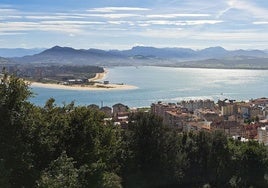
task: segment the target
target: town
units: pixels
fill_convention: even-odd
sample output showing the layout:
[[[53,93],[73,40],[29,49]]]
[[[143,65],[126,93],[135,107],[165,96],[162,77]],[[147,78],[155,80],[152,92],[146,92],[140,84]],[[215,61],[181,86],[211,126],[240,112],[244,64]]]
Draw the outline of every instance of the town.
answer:
[[[246,102],[242,101],[238,102],[226,99],[217,101],[217,103],[211,100],[195,100],[183,101],[176,103],[165,103],[160,101],[152,104],[150,108],[132,108],[120,103],[113,105],[112,108],[107,106],[100,107],[94,104],[89,105],[88,108],[97,109],[105,113],[106,116],[105,121],[113,121],[114,125],[118,125],[125,129],[128,124],[128,119],[131,114],[141,111],[146,112],[151,112],[151,113],[161,117],[164,125],[177,129],[180,132],[191,132],[206,131],[210,132],[217,131],[222,131],[229,137],[242,141],[255,140],[268,146],[268,98],[259,98],[257,99],[252,99]]]

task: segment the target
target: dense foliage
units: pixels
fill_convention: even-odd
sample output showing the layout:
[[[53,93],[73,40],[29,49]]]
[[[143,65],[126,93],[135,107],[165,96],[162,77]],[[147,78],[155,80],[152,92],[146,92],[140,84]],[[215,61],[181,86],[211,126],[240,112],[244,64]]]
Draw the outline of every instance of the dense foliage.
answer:
[[[26,78],[32,80],[42,82],[55,82],[66,81],[70,79],[87,79],[95,77],[96,73],[103,73],[104,71],[105,70],[101,67],[97,66],[83,65],[85,66],[62,65],[51,65],[47,64],[38,65],[28,64],[24,64],[17,67],[13,66],[13,71],[10,71],[11,73],[15,71],[16,75],[22,78]]]
[[[209,133],[204,132],[184,134],[163,126],[161,118],[148,113],[132,114],[128,128],[122,129],[104,121],[104,113],[82,106],[76,106],[72,103],[61,107],[54,105],[54,99],[49,99],[43,108],[30,104],[27,99],[32,95],[27,84],[18,78],[4,76],[1,81],[0,88],[0,187],[41,187],[45,188],[78,187],[102,187],[106,188],[135,187],[248,187],[268,187],[268,155],[266,147],[253,141],[245,143],[228,139],[221,132]]]

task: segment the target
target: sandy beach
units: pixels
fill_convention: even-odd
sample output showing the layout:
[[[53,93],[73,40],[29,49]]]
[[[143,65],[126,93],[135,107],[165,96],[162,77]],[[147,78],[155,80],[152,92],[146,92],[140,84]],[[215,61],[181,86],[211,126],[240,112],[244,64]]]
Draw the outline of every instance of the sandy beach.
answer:
[[[105,68],[103,73],[96,73],[95,77],[93,78],[88,79],[89,83],[91,81],[98,81],[103,80],[108,72],[107,68],[106,70]]]
[[[47,83],[49,84],[35,82],[31,82],[30,85],[30,86],[35,87],[49,88],[53,89],[76,90],[87,90],[96,91],[101,90],[99,91],[118,90],[126,90],[137,89],[137,87],[135,86],[129,85],[111,84],[96,84],[91,86],[87,85],[69,85],[51,84]]]
[[[137,89],[137,87],[136,86],[121,84],[114,84],[110,83],[108,84],[96,83],[93,85],[78,85],[80,84],[72,85],[67,85],[57,84],[47,83],[33,82],[29,82],[31,87],[38,87],[55,89],[68,90],[80,90],[99,91],[120,90],[126,90]],[[93,78],[89,79],[89,81],[99,81],[104,79],[107,73],[107,72],[106,68],[105,71],[102,73],[96,73],[96,76]]]

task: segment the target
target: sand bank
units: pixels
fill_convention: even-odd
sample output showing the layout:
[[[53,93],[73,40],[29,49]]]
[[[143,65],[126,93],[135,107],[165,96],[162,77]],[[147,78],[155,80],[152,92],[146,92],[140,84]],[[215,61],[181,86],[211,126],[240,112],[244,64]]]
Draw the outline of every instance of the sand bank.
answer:
[[[137,89],[137,87],[136,86],[120,84],[103,84],[97,83],[93,85],[66,85],[56,84],[46,83],[32,82],[29,84],[33,87],[38,87],[54,89],[69,90],[82,90],[101,91],[118,90],[126,90]]]
[[[95,77],[87,80],[90,82],[96,82],[92,85],[79,84],[67,85],[58,84],[50,83],[31,82],[29,82],[32,87],[38,87],[55,89],[68,90],[87,90],[96,91],[100,90],[100,91],[119,90],[126,90],[137,89],[137,87],[136,86],[121,84],[114,84],[110,83],[108,84],[98,83],[98,81],[99,81],[103,80],[108,72],[107,68],[106,70],[105,68],[103,73],[96,73]]]

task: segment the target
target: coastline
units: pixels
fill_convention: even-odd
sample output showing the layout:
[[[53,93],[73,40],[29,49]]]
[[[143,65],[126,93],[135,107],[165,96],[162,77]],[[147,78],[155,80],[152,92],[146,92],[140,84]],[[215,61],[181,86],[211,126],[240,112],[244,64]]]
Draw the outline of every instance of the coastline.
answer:
[[[69,85],[51,84],[47,84],[36,82],[30,82],[30,87],[37,87],[53,89],[60,89],[69,90],[86,91],[103,91],[120,90],[126,90],[137,89],[138,87],[130,85],[111,84],[105,84],[107,85],[101,84],[95,84],[91,86],[85,85]]]
[[[96,83],[93,85],[82,85],[78,84],[74,85],[65,85],[50,83],[46,83],[34,82],[26,81],[30,83],[30,87],[36,87],[53,89],[68,90],[88,91],[102,91],[121,90],[130,90],[137,89],[138,87],[130,85],[120,84],[110,84],[112,83],[106,84],[100,83]],[[88,79],[89,82],[91,82],[103,80],[108,72],[106,68],[103,73],[96,73],[95,77],[93,78]]]
[[[106,76],[108,72],[108,70],[106,69],[104,69],[104,72],[100,73],[96,73],[95,77],[88,79],[89,82],[95,81],[99,81],[104,79]]]
[[[88,91],[103,91],[120,90],[128,90],[137,89],[138,87],[130,85],[110,84],[105,84],[107,85],[101,84],[96,84],[91,86],[85,85],[68,85],[52,84],[48,83],[48,84],[36,82],[30,82],[30,87],[37,87],[53,89],[68,90]]]

